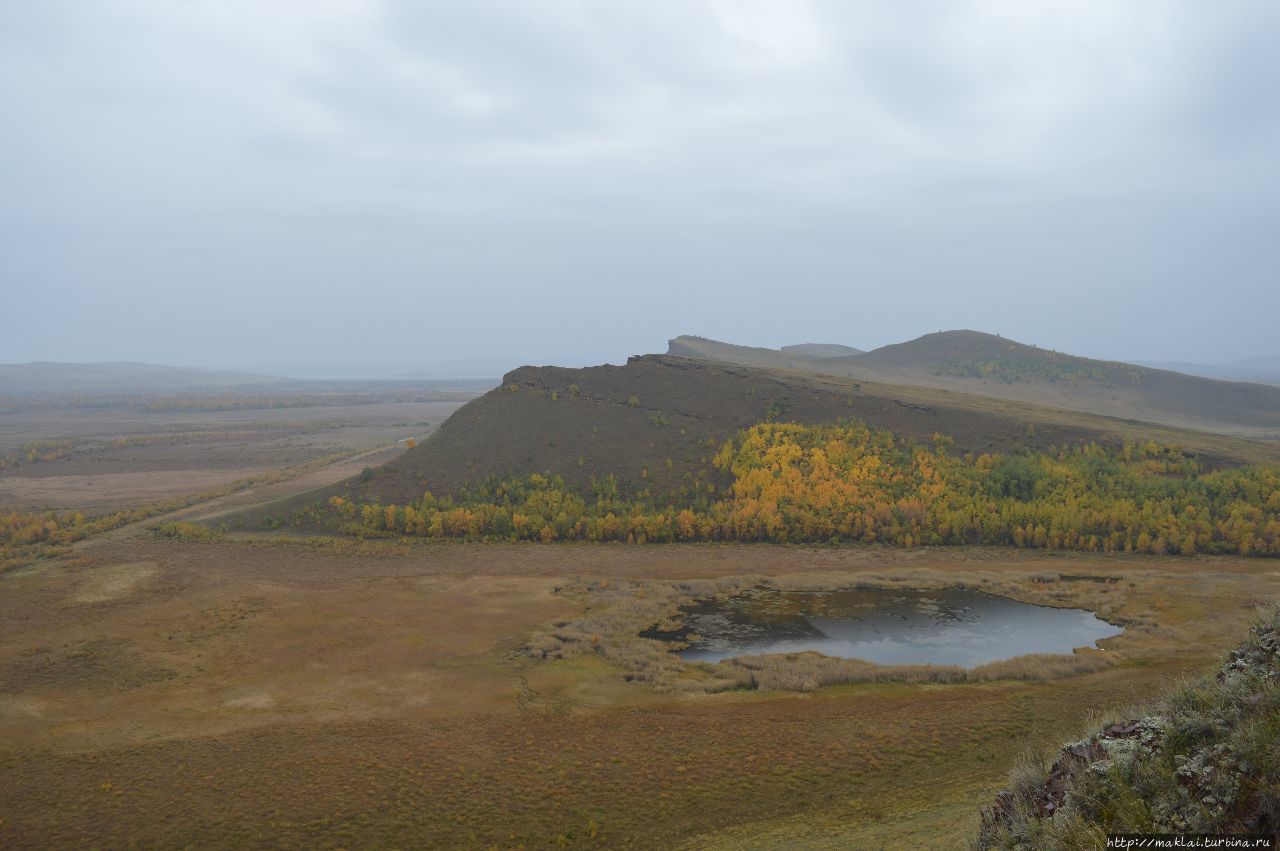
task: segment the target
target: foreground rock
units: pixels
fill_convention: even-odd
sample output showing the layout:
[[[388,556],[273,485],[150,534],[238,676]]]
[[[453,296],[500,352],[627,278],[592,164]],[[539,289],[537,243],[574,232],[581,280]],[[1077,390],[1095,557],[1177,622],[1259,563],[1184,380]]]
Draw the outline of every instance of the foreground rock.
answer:
[[[1015,771],[1010,788],[998,793],[995,805],[983,810],[976,848],[1104,848],[1107,833],[1280,833],[1280,607],[1275,607],[1251,629],[1248,638],[1215,673],[1176,689],[1163,703],[1142,716],[1108,724],[1087,738],[1064,746],[1046,772],[1033,765]]]

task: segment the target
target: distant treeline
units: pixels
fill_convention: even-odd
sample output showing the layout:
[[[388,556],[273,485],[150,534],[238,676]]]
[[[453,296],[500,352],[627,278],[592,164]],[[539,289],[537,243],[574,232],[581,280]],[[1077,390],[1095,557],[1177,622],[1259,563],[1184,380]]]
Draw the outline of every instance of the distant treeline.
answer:
[[[29,442],[21,446],[17,453],[0,457],[0,470],[14,468],[29,464],[48,462],[62,458],[72,453],[74,449],[71,440],[60,439],[56,440],[38,440]]]
[[[44,558],[67,555],[70,551],[67,547],[76,541],[169,511],[184,507],[188,502],[175,500],[93,517],[89,517],[78,511],[0,511],[0,572]]]
[[[323,522],[351,534],[393,534],[445,539],[496,540],[863,542],[904,546],[981,544],[1046,549],[1163,554],[1223,553],[1280,556],[1280,468],[1254,466],[1204,472],[1194,458],[1158,443],[1129,443],[1111,450],[1091,443],[1039,453],[956,455],[950,438],[937,434],[930,444],[913,443],[855,421],[819,426],[762,422],[725,442],[713,465],[732,479],[726,488],[701,483],[660,501],[644,490],[625,494],[611,475],[597,480],[588,499],[556,477],[536,474],[508,480],[490,479],[451,498],[426,495],[410,505],[356,504],[339,497],[307,510],[302,520]]]
[[[198,493],[95,516],[88,516],[79,510],[53,511],[0,510],[0,572],[42,559],[69,555],[69,544],[130,524],[149,519],[247,488],[279,482],[325,467],[356,454],[360,450],[345,450],[279,470],[241,479]],[[216,536],[215,530],[189,523],[177,522],[164,525],[159,531],[165,536],[195,539]]]

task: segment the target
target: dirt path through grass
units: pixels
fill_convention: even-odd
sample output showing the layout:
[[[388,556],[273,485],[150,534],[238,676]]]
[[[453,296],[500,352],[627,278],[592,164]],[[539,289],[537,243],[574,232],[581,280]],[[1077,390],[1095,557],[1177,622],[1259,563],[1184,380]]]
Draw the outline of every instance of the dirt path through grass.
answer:
[[[358,474],[366,467],[382,463],[404,449],[395,445],[383,445],[337,458],[316,469],[313,461],[274,474],[278,478],[258,484],[251,483],[230,493],[220,494],[184,507],[117,528],[77,543],[75,547],[81,551],[100,540],[128,540],[147,534],[146,530],[157,525],[179,521],[194,522],[208,521],[230,513],[264,506],[329,485]]]

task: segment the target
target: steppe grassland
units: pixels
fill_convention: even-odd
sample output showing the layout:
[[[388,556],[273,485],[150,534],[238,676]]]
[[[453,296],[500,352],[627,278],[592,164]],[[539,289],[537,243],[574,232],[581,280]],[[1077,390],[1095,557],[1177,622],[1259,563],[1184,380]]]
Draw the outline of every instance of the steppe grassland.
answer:
[[[513,847],[674,844],[778,814],[801,814],[814,843],[870,831],[883,838],[935,835],[947,818],[969,818],[1025,748],[1045,747],[1075,732],[1096,708],[1137,702],[1201,667],[1239,637],[1258,603],[1276,597],[1280,576],[1269,561],[1025,555],[995,550],[909,552],[861,548],[471,545],[243,537],[200,542],[132,538],[89,542],[80,565],[23,571],[4,579],[0,636],[2,771],[21,780],[6,787],[0,837],[15,844],[188,841],[293,845],[429,843]],[[868,583],[929,587],[966,583],[1026,600],[1094,608],[1130,624],[1098,670],[1044,682],[1011,680],[946,685],[878,682],[829,686],[810,693],[758,690],[668,694],[651,684],[623,680],[629,669],[596,651],[545,661],[521,652],[542,633],[601,613],[637,593],[722,591],[761,577],[783,588]]]
[[[0,774],[0,845],[244,845],[651,846],[806,842],[958,843],[1022,750],[1049,747],[1076,733],[1093,711],[1142,700],[1185,672],[1195,674],[1240,636],[1255,604],[1276,597],[1277,571],[1266,561],[1055,556],[1011,551],[745,546],[512,546],[235,535],[192,540],[156,538],[146,525],[203,518],[322,486],[383,460],[414,423],[442,421],[447,409],[362,406],[261,411],[118,413],[0,421],[13,452],[32,435],[70,441],[73,450],[36,465],[5,469],[0,487],[61,486],[68,508],[84,504],[93,480],[114,508],[172,493],[186,498],[200,475],[237,477],[248,467],[268,473],[344,451],[370,452],[79,542],[70,558],[21,567],[0,579]],[[971,585],[1032,602],[1084,606],[1125,623],[1129,632],[1086,657],[1088,672],[1045,681],[853,682],[794,692],[812,682],[892,678],[893,671],[808,670],[793,661],[768,670],[758,690],[704,688],[717,678],[680,665],[654,644],[633,642],[637,598],[663,619],[690,598],[762,581],[783,587]],[[541,659],[526,650],[568,626],[587,641],[561,659]],[[636,667],[613,649],[640,648],[672,681],[626,682]],[[159,491],[122,489],[129,476],[163,477]],[[1000,673],[1026,675],[1025,659]]]
[[[156,501],[166,501],[344,452],[385,451],[362,456],[353,468],[341,467],[341,475],[310,485],[315,488],[386,460],[397,452],[396,441],[412,434],[422,439],[448,417],[463,401],[415,402],[386,401],[372,404],[213,411],[32,409],[0,413],[0,510],[79,510],[90,514],[132,508]],[[23,449],[46,443],[57,448],[27,462]]]

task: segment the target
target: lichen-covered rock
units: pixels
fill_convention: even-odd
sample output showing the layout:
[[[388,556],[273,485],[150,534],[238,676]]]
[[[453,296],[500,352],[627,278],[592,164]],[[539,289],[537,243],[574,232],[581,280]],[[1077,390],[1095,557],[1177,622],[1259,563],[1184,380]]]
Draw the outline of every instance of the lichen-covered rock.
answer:
[[[1090,737],[1064,746],[1040,782],[1029,782],[1025,775],[1013,789],[997,794],[996,805],[982,810],[977,848],[1087,848],[1109,832],[1175,832],[1212,833],[1280,831],[1280,610],[1279,606],[1251,629],[1247,640],[1229,654],[1216,673],[1177,689],[1149,715],[1104,726]]]

